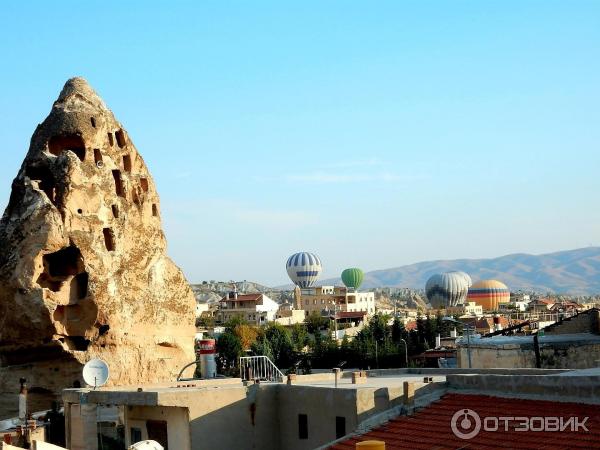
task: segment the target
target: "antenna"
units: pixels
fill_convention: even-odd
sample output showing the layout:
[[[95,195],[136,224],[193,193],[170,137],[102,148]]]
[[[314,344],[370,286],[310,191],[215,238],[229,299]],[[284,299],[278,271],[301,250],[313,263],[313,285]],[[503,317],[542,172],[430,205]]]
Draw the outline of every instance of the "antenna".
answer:
[[[86,363],[83,369],[82,375],[84,380],[87,384],[95,389],[104,385],[108,381],[109,375],[109,369],[107,363],[101,359],[95,358]]]

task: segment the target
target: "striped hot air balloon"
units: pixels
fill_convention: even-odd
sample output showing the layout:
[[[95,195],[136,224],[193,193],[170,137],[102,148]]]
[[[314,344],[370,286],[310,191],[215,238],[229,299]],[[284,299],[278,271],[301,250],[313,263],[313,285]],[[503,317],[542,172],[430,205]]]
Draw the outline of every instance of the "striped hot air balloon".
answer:
[[[474,302],[477,304],[482,306],[483,310],[494,311],[498,310],[499,303],[510,302],[510,292],[507,286],[502,282],[495,280],[482,280],[472,285],[468,290],[467,301]]]
[[[306,288],[312,286],[317,280],[322,270],[321,259],[313,253],[307,252],[299,252],[289,257],[286,264],[286,268],[288,275],[294,284],[301,288]]]
[[[447,273],[436,274],[432,275],[428,280],[425,287],[426,295],[433,308],[453,307],[460,304],[464,304],[470,284],[470,278],[465,272],[445,272]]]
[[[362,270],[358,268],[348,268],[343,271],[341,275],[341,279],[346,287],[356,290],[359,288],[363,281],[364,275]]]

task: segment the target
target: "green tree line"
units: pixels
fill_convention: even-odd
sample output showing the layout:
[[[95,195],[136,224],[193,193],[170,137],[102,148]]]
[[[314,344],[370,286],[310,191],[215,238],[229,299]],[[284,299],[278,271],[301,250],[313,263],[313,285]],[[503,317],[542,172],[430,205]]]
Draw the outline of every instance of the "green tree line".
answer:
[[[409,358],[435,346],[436,335],[448,336],[455,324],[442,320],[441,316],[418,316],[415,329],[406,330],[401,321],[396,318],[389,326],[390,316],[378,314],[374,315],[366,326],[350,341],[346,336],[339,344],[332,336],[333,323],[330,319],[314,314],[306,319],[305,323],[288,326],[272,323],[261,327],[250,325],[240,319],[234,319],[226,324],[225,330],[217,340],[217,363],[219,372],[226,375],[237,376],[240,356],[264,355],[270,358],[278,368],[287,373],[310,373],[312,369],[328,369],[342,365],[348,368],[390,368],[406,366],[406,348]]]

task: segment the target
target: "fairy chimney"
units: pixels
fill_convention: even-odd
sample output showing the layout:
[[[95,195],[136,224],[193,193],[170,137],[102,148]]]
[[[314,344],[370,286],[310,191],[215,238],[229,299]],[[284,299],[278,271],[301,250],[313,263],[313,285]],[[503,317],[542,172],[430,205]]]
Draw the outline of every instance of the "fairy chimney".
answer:
[[[182,272],[166,255],[166,241],[161,225],[159,198],[151,175],[124,128],[83,78],[68,80],[46,119],[34,132],[27,155],[13,183],[9,203],[0,222],[0,397],[19,392],[15,386],[20,376],[27,378],[32,390],[57,395],[62,388],[81,383],[81,366],[92,358],[103,358],[111,369],[109,384],[117,385],[173,380],[184,365],[194,360],[194,296]],[[0,416],[11,409],[0,402]]]

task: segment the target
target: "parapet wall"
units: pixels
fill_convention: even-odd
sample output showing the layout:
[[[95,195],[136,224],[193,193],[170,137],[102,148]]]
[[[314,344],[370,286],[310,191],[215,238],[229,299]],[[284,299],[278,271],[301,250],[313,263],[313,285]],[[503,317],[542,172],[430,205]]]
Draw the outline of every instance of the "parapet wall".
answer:
[[[449,390],[471,391],[478,394],[487,394],[497,396],[528,398],[542,398],[546,400],[600,404],[600,376],[578,376],[574,374],[551,376],[523,375],[519,376],[487,375],[481,375],[468,376],[460,375],[447,375],[447,385]]]

